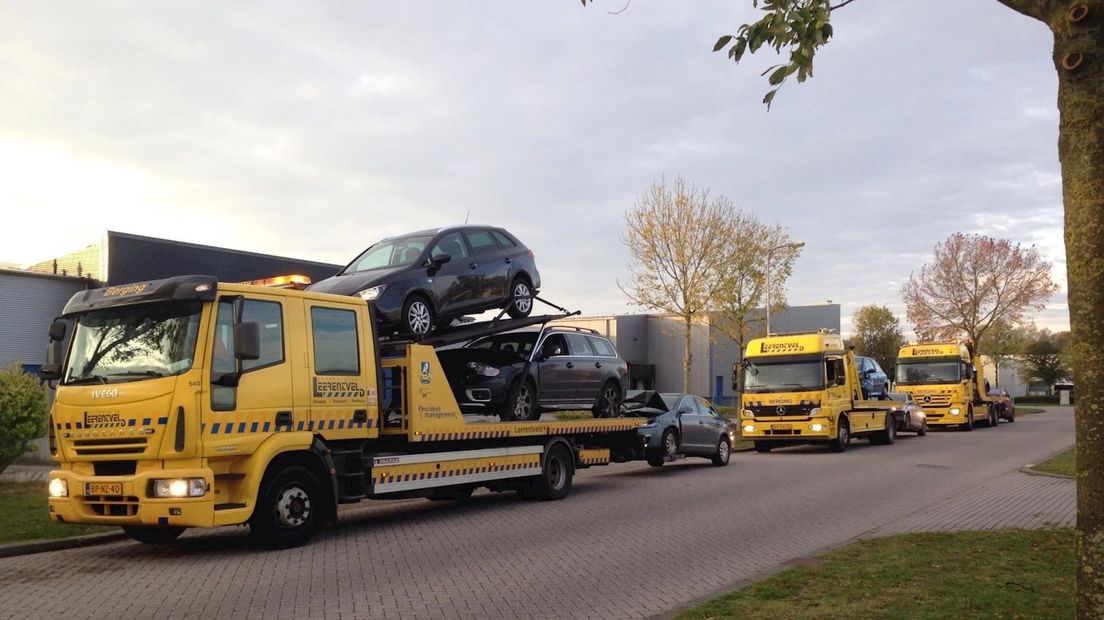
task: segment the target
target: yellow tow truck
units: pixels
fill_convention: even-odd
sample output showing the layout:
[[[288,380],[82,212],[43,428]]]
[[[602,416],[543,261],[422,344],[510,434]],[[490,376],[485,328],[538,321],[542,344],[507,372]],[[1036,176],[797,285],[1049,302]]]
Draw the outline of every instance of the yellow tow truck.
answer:
[[[992,427],[998,427],[998,412],[986,388],[981,360],[970,342],[961,340],[948,340],[908,344],[900,348],[895,373],[895,381],[899,391],[909,393],[927,414],[926,418],[930,426],[951,426],[970,431],[979,423]]]
[[[740,422],[743,438],[752,440],[757,451],[769,452],[775,447],[799,444],[827,444],[831,452],[844,452],[853,437],[868,437],[873,444],[891,445],[896,440],[896,424],[892,413],[893,401],[864,401],[853,351],[845,349],[842,337],[827,330],[812,332],[777,334],[748,342],[743,366],[734,368],[734,372],[743,371],[745,379]]]
[[[62,318],[52,323],[43,378],[58,382],[49,420],[51,456],[59,463],[49,480],[49,516],[57,522],[118,525],[135,540],[152,543],[174,541],[186,528],[246,524],[264,543],[284,547],[304,544],[323,524],[336,522],[338,504],[369,498],[425,497],[449,500],[466,499],[478,486],[551,501],[568,496],[576,469],[644,458],[636,428],[646,420],[635,418],[509,422],[465,421],[432,346],[416,343],[378,344],[369,305],[359,298],[219,282],[208,276],[183,276],[79,292],[68,302]],[[62,347],[70,323],[73,327],[67,352]]]

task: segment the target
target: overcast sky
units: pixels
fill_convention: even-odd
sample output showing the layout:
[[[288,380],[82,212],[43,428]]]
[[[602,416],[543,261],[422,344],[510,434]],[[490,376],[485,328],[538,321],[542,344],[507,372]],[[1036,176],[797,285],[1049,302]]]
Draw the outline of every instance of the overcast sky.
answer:
[[[60,3],[0,1],[0,208],[4,215],[0,262],[31,263],[90,245],[110,230],[343,264],[382,236],[469,220],[508,228],[535,251],[547,297],[590,314],[636,313],[615,285],[627,276],[628,252],[619,239],[625,212],[656,178],[680,176],[767,221],[780,223],[806,245],[788,287],[790,304],[841,302],[845,334],[856,307],[885,303],[905,321],[899,286],[953,232],[978,232],[1038,246],[1062,288],[1036,322],[1053,329],[1068,329],[1055,88],[1049,31],[992,0],[860,0],[833,14],[836,38],[816,56],[815,79],[785,85],[768,113],[760,101],[768,86],[759,73],[777,59],[761,52],[737,66],[711,50],[716,39],[757,16],[749,0],[681,2],[633,0],[622,14],[623,0],[518,2],[202,3]]]

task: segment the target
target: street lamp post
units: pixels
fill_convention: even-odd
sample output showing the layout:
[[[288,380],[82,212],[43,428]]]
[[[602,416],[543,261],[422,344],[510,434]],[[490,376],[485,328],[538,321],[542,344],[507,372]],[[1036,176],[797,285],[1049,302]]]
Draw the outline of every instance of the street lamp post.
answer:
[[[770,336],[771,286],[770,275],[771,277],[771,259],[773,254],[776,250],[787,249],[798,249],[804,247],[805,242],[801,241],[777,245],[769,249],[767,253],[766,270],[766,335]]]

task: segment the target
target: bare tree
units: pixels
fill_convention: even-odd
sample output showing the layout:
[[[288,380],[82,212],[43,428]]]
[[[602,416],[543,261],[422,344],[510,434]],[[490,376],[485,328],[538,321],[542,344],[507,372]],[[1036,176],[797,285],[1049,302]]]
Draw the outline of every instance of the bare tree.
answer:
[[[673,314],[682,319],[685,331],[684,339],[683,392],[689,392],[692,363],[691,330],[695,318],[707,308],[713,291],[717,285],[717,266],[726,238],[725,231],[734,209],[725,197],[710,199],[708,190],[689,186],[680,176],[671,187],[662,180],[653,183],[625,216],[626,226],[623,241],[629,248],[631,277],[630,282],[617,285],[636,305]]]
[[[1046,301],[1059,289],[1051,277],[1050,264],[1042,260],[1034,247],[1024,248],[1007,240],[995,239],[987,236],[956,233],[935,247],[933,261],[923,266],[918,274],[912,274],[901,290],[908,317],[918,335],[926,337],[949,337],[966,336],[980,347],[987,332],[1000,320],[1018,323],[1026,313],[1043,309]]]
[[[770,275],[767,279],[768,259],[767,255],[771,248],[789,244],[791,240],[786,229],[780,225],[769,225],[750,214],[735,210],[728,224],[717,286],[712,297],[712,316],[715,320],[714,325],[719,333],[733,340],[739,349],[737,362],[743,361],[744,349],[748,340],[765,332],[761,316],[756,317],[754,313],[765,305],[767,280],[772,288],[770,295],[772,313],[786,308],[785,285],[801,250],[775,253],[769,265]],[[739,391],[742,386],[734,386]]]

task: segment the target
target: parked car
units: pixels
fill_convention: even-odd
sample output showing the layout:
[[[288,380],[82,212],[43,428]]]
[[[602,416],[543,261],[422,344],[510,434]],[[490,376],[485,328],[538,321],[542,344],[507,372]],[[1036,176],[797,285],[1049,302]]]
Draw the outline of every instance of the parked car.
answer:
[[[554,410],[590,409],[595,417],[616,417],[620,415],[625,386],[628,380],[628,367],[611,342],[594,330],[563,326],[536,326],[478,338],[460,348],[439,350],[438,356],[463,414],[497,414],[505,421],[539,419],[542,412]]]
[[[885,396],[889,399],[895,401],[892,412],[896,425],[896,431],[903,431],[914,432],[919,436],[926,436],[928,428],[926,414],[920,405],[915,401],[910,393],[898,392],[886,392]]]
[[[724,466],[728,464],[731,452],[732,438],[728,421],[712,407],[708,401],[695,395],[638,390],[627,394],[625,402],[626,415],[648,416],[647,422],[638,428],[647,461],[652,467],[659,467],[681,455],[708,458],[717,466]]]
[[[1015,410],[1014,401],[1010,395],[1002,388],[994,388],[989,390],[988,396],[1000,400],[994,406],[997,413],[998,419],[1004,419],[1011,423],[1015,421]]]
[[[889,383],[888,376],[873,357],[856,356],[856,365],[864,398],[871,399],[882,399],[889,389]]]
[[[397,332],[403,335],[423,336],[461,316],[504,307],[513,319],[528,316],[541,284],[532,251],[505,229],[481,226],[461,226],[420,231],[384,239],[369,247],[337,274],[308,286],[307,291],[359,296],[372,304],[381,335],[392,335]]]

